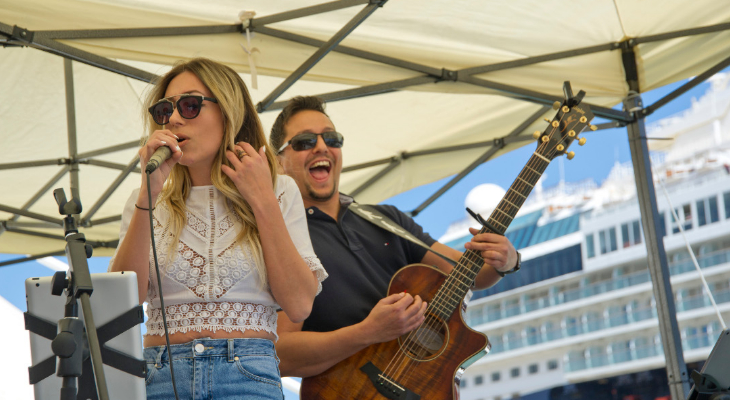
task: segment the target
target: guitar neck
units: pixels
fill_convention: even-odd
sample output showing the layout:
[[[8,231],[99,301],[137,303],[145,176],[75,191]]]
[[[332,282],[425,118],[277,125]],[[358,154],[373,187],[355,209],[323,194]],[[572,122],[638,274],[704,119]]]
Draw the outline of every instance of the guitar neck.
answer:
[[[487,220],[487,226],[482,227],[480,233],[493,233],[504,235],[508,227],[549,164],[550,160],[535,151],[530,159]],[[483,266],[483,258],[478,252],[471,250],[466,250],[460,258],[444,284],[442,286],[434,299],[434,311],[442,318],[448,318],[458,306],[474,283],[475,278]]]

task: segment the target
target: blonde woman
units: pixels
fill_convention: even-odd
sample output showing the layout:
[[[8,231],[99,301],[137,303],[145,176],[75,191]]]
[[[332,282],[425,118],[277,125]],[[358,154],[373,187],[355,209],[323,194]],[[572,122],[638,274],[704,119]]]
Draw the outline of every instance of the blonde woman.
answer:
[[[239,399],[249,397],[260,399],[281,399],[283,395],[275,350],[277,309],[281,309],[291,320],[302,321],[309,315],[313,301],[327,275],[313,251],[308,233],[302,200],[296,184],[286,175],[277,176],[275,154],[265,147],[266,139],[259,119],[244,83],[235,70],[213,61],[201,58],[179,63],[160,79],[147,97],[149,136],[139,152],[142,165],[146,164],[157,148],[167,145],[173,155],[149,176],[150,193],[147,189],[147,175],[143,173],[140,189],[133,192],[124,210],[118,249],[110,264],[110,271],[135,271],[138,277],[140,303],[148,301],[144,352],[148,367],[147,399],[173,399],[169,354],[166,349],[161,304],[150,239],[149,203],[151,199],[155,239],[177,391],[181,399]]]

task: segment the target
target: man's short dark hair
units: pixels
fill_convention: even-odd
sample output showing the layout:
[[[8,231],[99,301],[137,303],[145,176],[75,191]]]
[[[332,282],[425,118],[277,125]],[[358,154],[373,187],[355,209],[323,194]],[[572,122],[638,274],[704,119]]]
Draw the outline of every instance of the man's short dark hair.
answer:
[[[301,111],[308,110],[318,111],[327,116],[325,109],[325,103],[321,98],[314,96],[296,96],[290,100],[277,117],[271,129],[269,140],[273,151],[277,152],[279,148],[283,145],[286,137],[285,126],[294,115]]]

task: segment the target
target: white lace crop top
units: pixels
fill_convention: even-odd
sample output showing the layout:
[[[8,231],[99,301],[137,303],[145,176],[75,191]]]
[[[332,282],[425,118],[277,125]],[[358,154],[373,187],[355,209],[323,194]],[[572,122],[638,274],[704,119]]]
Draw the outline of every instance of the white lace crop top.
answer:
[[[226,198],[213,186],[193,187],[187,202],[187,224],[180,235],[174,257],[168,256],[172,234],[168,228],[169,207],[159,202],[153,213],[154,231],[169,333],[209,330],[214,332],[221,329],[229,332],[251,330],[271,332],[276,336],[277,304],[268,287],[260,289],[258,274],[249,246],[234,243],[241,224],[238,217],[226,207]],[[327,274],[313,250],[309,235],[303,202],[298,188],[293,179],[285,175],[279,175],[275,191],[289,234],[300,254],[319,281],[318,293]],[[150,248],[150,275],[147,297],[147,335],[164,335],[153,255]],[[139,191],[135,190],[125,205],[120,232],[120,243],[124,240]]]

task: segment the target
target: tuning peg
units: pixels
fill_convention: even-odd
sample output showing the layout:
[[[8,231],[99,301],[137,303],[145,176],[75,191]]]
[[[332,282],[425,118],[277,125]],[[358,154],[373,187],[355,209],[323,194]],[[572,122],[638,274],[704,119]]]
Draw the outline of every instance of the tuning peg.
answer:
[[[537,130],[532,134],[533,138],[537,140],[538,139],[539,139],[542,133],[538,130]]]
[[[557,151],[562,151],[566,148],[561,144],[560,144],[556,146]]]
[[[590,125],[590,130],[595,131],[599,128],[595,125]]]
[[[558,110],[560,108],[561,102],[559,101],[555,101],[552,106],[554,110]]]
[[[570,111],[569,107],[567,106],[563,106],[561,110],[562,110],[563,113],[566,113]]]
[[[576,132],[574,130],[570,130],[568,133],[569,138],[570,137],[574,137],[576,136]]]
[[[546,135],[541,138],[542,142],[547,142],[549,141],[549,137]]]
[[[557,121],[552,121],[551,126],[557,128],[559,126],[559,122]]]
[[[581,122],[579,123],[585,123],[587,122],[587,118],[585,116],[581,116],[583,117],[580,117],[579,121]]]
[[[567,153],[566,157],[567,157],[568,160],[572,160],[574,158],[575,154],[572,150],[571,152]]]
[[[548,118],[544,118],[545,121],[549,123],[553,122],[552,121],[552,119]]]
[[[582,146],[586,143],[586,138],[582,137],[584,138],[580,138],[578,142],[579,145]]]

